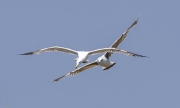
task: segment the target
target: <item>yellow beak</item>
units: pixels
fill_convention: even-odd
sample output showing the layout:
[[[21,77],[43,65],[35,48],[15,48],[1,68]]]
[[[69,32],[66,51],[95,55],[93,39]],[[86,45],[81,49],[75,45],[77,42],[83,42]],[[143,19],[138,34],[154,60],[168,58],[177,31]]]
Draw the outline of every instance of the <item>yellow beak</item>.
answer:
[[[76,68],[78,68],[78,64],[76,64]]]

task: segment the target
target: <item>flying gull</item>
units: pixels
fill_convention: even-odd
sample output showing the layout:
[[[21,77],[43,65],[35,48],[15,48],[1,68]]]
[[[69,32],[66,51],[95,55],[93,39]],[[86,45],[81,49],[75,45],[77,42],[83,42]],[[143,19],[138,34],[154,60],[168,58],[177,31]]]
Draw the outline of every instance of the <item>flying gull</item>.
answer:
[[[38,50],[35,51],[22,54],[19,55],[27,55],[40,54],[44,52],[47,52],[58,51],[70,54],[78,55],[78,58],[76,60],[76,68],[78,67],[80,63],[84,63],[88,62],[88,56],[91,55],[97,54],[105,52],[118,53],[127,54],[122,50],[114,48],[104,48],[98,49],[91,51],[76,51],[68,48],[56,46],[52,46],[54,47],[50,47]]]
[[[103,71],[104,70],[108,69],[117,63],[113,62],[112,62],[104,56],[99,57],[96,61],[95,61],[88,64],[84,66],[74,70],[75,71],[69,72],[69,73],[58,78],[54,80],[48,82],[56,82],[61,79],[68,76],[73,76],[90,68],[91,68],[95,67],[99,65],[103,67]],[[124,54],[126,54],[130,56],[147,57],[145,56],[136,54],[122,50],[120,50],[124,52]]]

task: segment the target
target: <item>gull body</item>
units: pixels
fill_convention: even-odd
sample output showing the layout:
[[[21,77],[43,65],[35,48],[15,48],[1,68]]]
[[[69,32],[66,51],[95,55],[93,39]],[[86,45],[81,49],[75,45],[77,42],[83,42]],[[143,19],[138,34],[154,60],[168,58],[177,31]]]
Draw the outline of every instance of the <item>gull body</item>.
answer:
[[[90,63],[84,66],[74,70],[74,71],[69,72],[69,73],[58,78],[54,80],[50,81],[51,82],[56,82],[65,77],[69,76],[73,76],[90,68],[93,68],[97,66],[101,66],[103,70],[106,70],[110,68],[116,64],[115,62],[112,62],[108,59],[110,58],[108,58],[104,55],[100,57],[95,61]],[[133,53],[122,50],[120,51],[125,51],[122,53],[127,55],[141,57],[145,57],[147,56],[140,55]]]
[[[103,55],[104,56],[102,56],[98,58],[98,62],[99,66],[101,66],[103,70],[109,69],[111,67],[117,63],[113,62],[112,62],[107,58]]]
[[[88,52],[82,51],[78,51],[78,58],[74,61],[76,61],[76,68],[77,68],[79,64],[83,63],[87,63],[88,61],[88,56],[89,58]]]

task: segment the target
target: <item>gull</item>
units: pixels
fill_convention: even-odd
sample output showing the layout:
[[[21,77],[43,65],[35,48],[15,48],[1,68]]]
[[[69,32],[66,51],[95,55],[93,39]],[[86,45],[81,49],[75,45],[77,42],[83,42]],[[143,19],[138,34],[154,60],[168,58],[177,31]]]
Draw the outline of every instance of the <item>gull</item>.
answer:
[[[104,56],[99,57],[96,61],[95,61],[88,64],[84,66],[74,70],[74,71],[69,72],[69,73],[62,76],[54,80],[48,82],[56,82],[65,77],[72,76],[73,76],[90,68],[93,68],[99,65],[103,67],[103,70],[107,70],[108,69],[117,63],[113,62],[112,62]],[[145,57],[147,56],[140,55],[133,53],[122,50],[120,51],[124,52],[122,53],[130,56]]]
[[[97,54],[105,52],[117,53],[121,53],[124,54],[124,51],[119,49],[113,48],[103,48],[90,51],[76,51],[68,48],[56,46],[52,46],[54,47],[50,47],[38,50],[31,52],[20,54],[21,55],[27,55],[40,54],[44,52],[47,52],[58,51],[70,54],[78,55],[78,58],[76,60],[76,68],[78,67],[80,63],[87,63],[88,61],[88,56],[91,55]]]
[[[110,59],[109,59],[112,53],[108,52],[105,53],[105,54],[100,57],[95,61],[87,64],[86,65],[74,70],[74,71],[69,72],[69,73],[62,76],[54,80],[48,82],[56,82],[65,77],[72,76],[73,76],[88,69],[93,68],[97,66],[101,66],[103,70],[106,70],[112,67],[117,63],[115,62],[110,61]],[[111,45],[111,48],[117,48],[120,43],[125,39],[131,28],[135,26],[137,23],[139,19],[139,16],[128,29]],[[147,57],[145,56],[133,53],[127,51],[121,50],[123,53],[124,54],[129,56],[140,57]]]

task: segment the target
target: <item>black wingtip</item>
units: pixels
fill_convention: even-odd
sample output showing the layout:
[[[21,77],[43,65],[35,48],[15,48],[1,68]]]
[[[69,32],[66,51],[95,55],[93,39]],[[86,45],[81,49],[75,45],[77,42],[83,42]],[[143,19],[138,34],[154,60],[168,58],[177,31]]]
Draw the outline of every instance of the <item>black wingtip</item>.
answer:
[[[58,81],[50,80],[52,81],[48,81],[47,83],[56,82]]]
[[[48,81],[47,83],[56,82],[58,82],[59,79],[55,79],[55,80]]]
[[[145,56],[146,58],[150,58],[151,57]]]
[[[142,14],[142,12],[135,21],[135,23],[136,25],[139,19]]]
[[[33,55],[33,52],[27,52],[29,53],[18,54],[21,55]]]
[[[134,55],[134,56],[139,57],[149,58],[151,57],[140,55],[136,56],[138,55]]]
[[[53,82],[57,82],[64,77],[66,76],[64,75],[54,80],[48,81],[47,83]]]
[[[149,58],[151,57],[141,55],[141,57]]]
[[[137,57],[141,57],[150,58],[147,56],[145,56],[137,54],[133,54],[132,56]]]

